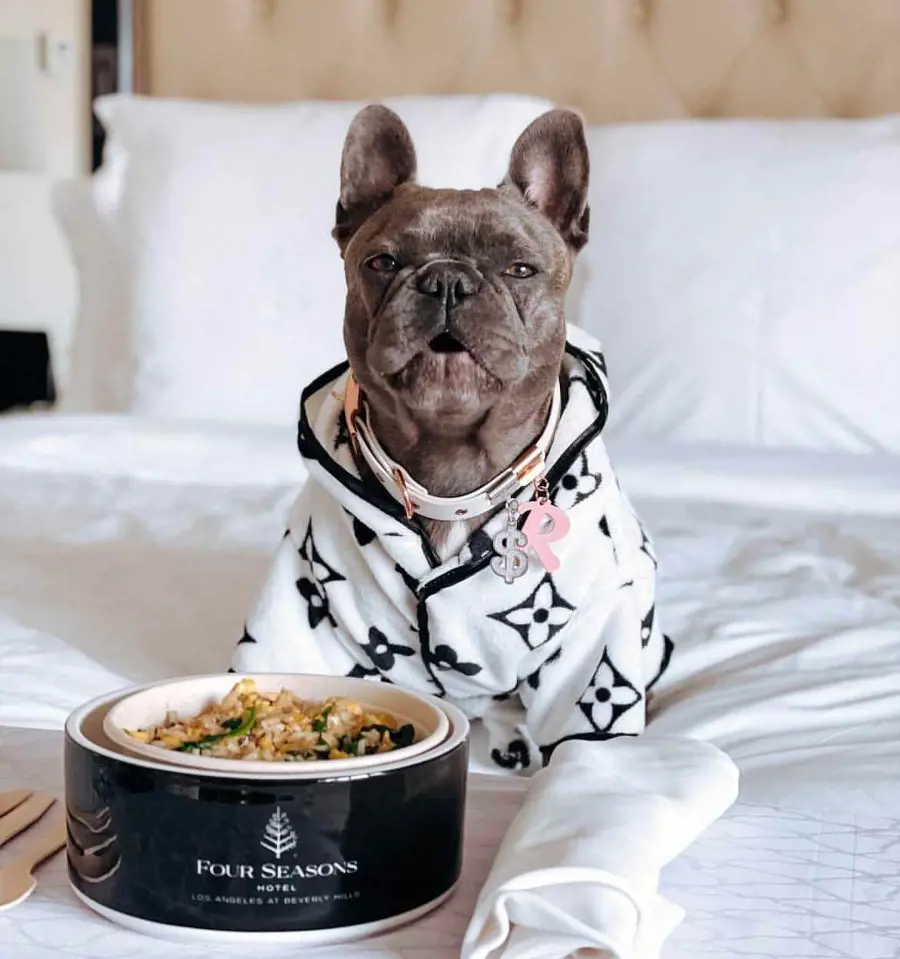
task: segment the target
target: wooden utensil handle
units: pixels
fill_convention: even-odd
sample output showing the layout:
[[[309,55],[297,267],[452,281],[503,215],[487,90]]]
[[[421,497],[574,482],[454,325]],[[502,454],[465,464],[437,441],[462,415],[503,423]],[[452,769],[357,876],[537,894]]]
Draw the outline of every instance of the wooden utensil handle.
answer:
[[[22,789],[0,794],[0,817],[11,811],[29,798],[32,794],[32,790],[25,789]]]
[[[0,819],[0,847],[26,828],[38,820],[55,801],[54,797],[40,794],[36,794],[17,807],[11,812]]]
[[[66,824],[62,817],[57,817],[48,828],[44,829],[26,849],[22,856],[22,860],[30,870],[57,852],[66,844],[67,838]]]

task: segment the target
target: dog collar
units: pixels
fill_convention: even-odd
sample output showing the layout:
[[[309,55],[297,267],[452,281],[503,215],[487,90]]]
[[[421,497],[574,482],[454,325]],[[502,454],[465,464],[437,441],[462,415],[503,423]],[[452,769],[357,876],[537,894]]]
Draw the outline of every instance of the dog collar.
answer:
[[[561,415],[562,400],[559,382],[555,385],[547,422],[540,436],[515,462],[478,489],[462,496],[442,497],[434,495],[413,479],[403,467],[390,457],[378,441],[368,422],[367,408],[358,383],[351,371],[348,375],[344,397],[344,410],[349,435],[354,447],[386,490],[403,506],[408,520],[417,515],[440,521],[456,521],[482,515],[495,509],[537,479],[544,472],[547,453]]]

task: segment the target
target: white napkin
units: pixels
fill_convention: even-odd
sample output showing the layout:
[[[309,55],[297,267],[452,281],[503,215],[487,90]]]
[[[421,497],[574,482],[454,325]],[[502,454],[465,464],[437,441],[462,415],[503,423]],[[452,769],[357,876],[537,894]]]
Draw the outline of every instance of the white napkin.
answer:
[[[666,938],[683,919],[684,912],[657,893],[660,870],[702,834],[738,797],[738,770],[732,761],[716,747],[689,738],[644,736],[622,737],[603,742],[570,741],[558,746],[548,767],[534,776],[523,807],[506,834],[479,899],[462,947],[462,959],[564,959],[574,955],[599,959],[656,959]]]

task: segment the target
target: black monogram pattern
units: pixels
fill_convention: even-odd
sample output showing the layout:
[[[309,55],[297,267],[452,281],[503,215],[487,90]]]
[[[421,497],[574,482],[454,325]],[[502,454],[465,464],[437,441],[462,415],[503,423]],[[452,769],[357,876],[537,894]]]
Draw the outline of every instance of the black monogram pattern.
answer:
[[[380,675],[377,669],[369,669],[360,664],[354,664],[350,671],[346,674],[346,678],[372,678]]]
[[[655,615],[655,604],[653,604],[641,622],[641,643],[643,648],[646,648],[650,641],[652,633]]]
[[[658,561],[652,542],[646,533],[642,525],[640,528],[642,540],[640,550],[646,554],[651,559],[654,569],[658,569]]]
[[[415,652],[412,648],[399,644],[392,644],[384,633],[376,627],[370,627],[368,634],[368,642],[360,644],[378,671],[385,672],[392,670],[396,663],[396,657],[408,657],[413,656]]]
[[[327,620],[333,628],[338,625],[330,611],[330,607],[326,592],[323,587],[314,581],[302,577],[297,580],[296,587],[307,604],[308,621],[311,629],[315,629],[322,621]]]
[[[524,740],[519,739],[511,741],[508,745],[506,752],[502,752],[498,749],[492,749],[491,758],[494,763],[504,769],[528,768],[531,764],[530,751],[527,744]]]
[[[615,668],[605,648],[603,656],[587,688],[578,701],[578,705],[595,732],[608,732],[621,715],[641,701],[641,693]]]
[[[446,644],[440,644],[432,652],[432,662],[437,668],[450,671],[454,671],[466,676],[474,676],[482,671],[482,667],[474,663],[460,662],[456,651]]]
[[[614,559],[618,564],[618,556],[615,541],[613,540],[609,526],[607,517],[604,514],[599,521],[599,528],[602,534],[610,540],[610,545],[612,549]]]
[[[354,516],[352,525],[353,533],[356,540],[360,547],[365,547],[377,538],[376,533]]]
[[[315,544],[311,519],[308,524],[306,533],[298,553],[306,563],[313,578],[323,586],[331,582],[344,581],[345,578],[326,562],[319,552]]]
[[[499,621],[515,630],[530,649],[537,648],[554,636],[568,621],[574,610],[574,606],[568,602],[558,593],[550,574],[546,574],[530,595],[519,605],[503,612],[489,614],[489,618]]]
[[[560,659],[562,651],[561,647],[550,656],[547,659],[540,667],[526,677],[527,685],[532,689],[537,691],[540,687],[541,675],[547,668]]]
[[[331,614],[326,588],[327,583],[345,581],[345,577],[328,565],[319,553],[315,545],[312,529],[312,521],[308,525],[306,534],[299,550],[299,555],[305,561],[311,577],[300,577],[296,582],[297,589],[307,603],[308,621],[311,629],[315,629],[320,623],[326,620],[334,627],[338,625]]]
[[[482,529],[477,529],[470,537],[467,543],[461,552],[461,561],[464,563],[475,561],[486,555],[491,555],[494,551],[491,537]]]
[[[577,460],[577,468],[565,474],[562,478],[556,491],[554,499],[555,505],[566,511],[570,510],[595,493],[602,482],[602,477],[600,473],[591,471],[586,453],[582,453]]]

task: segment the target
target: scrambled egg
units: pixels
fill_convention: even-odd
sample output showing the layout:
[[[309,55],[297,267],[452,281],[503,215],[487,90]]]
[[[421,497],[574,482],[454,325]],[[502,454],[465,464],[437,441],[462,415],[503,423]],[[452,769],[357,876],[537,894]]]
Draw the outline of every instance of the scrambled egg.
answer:
[[[260,692],[252,680],[242,680],[235,685],[222,702],[208,707],[192,718],[183,720],[171,712],[159,726],[127,732],[135,740],[162,748],[218,758],[270,761],[297,761],[341,759],[387,752],[413,744],[415,737],[414,726],[401,723],[389,714],[368,712],[359,704],[347,699],[333,698],[317,703],[300,700],[287,690],[276,693]]]

